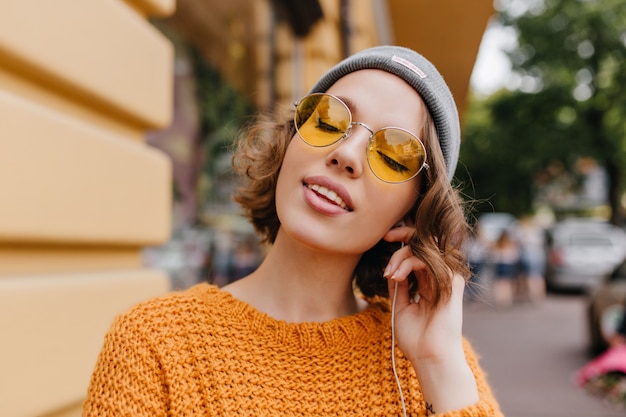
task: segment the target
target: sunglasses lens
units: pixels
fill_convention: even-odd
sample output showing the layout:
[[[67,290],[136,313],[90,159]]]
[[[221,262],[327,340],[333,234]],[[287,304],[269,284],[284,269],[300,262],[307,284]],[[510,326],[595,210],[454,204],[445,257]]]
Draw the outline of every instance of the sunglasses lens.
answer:
[[[304,98],[297,104],[295,118],[295,124],[298,132],[304,141],[311,145],[320,147],[330,145],[342,138],[350,126],[351,120],[351,115],[344,103],[332,96],[324,94],[313,94]]]
[[[420,170],[424,164],[426,156],[424,146],[416,137],[404,130],[395,128],[385,128],[375,134],[371,140],[368,149],[368,161],[372,170],[381,180],[389,182],[402,182],[413,178]]]

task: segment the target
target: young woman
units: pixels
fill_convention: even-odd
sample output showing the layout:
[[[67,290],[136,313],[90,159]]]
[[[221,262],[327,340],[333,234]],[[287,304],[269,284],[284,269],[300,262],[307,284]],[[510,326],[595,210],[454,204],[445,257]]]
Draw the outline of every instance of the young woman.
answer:
[[[295,107],[294,117],[280,123],[258,123],[240,143],[234,157],[234,166],[245,178],[236,198],[263,239],[272,245],[260,267],[249,275],[221,289],[205,284],[143,303],[117,318],[105,339],[84,407],[84,416],[124,415],[143,416],[304,416],[390,416],[439,414],[443,416],[498,416],[502,415],[469,343],[462,337],[462,298],[468,271],[461,250],[466,230],[463,210],[450,182],[456,166],[460,137],[458,116],[452,95],[438,71],[425,58],[411,50],[387,45],[362,51],[333,67]]]

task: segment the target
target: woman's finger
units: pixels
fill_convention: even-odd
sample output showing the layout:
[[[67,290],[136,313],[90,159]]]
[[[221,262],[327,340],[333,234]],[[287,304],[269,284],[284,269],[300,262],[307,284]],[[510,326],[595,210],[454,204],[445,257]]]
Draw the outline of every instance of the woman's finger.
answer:
[[[383,274],[384,278],[391,278],[394,274],[403,261],[413,255],[411,249],[407,246],[403,246],[403,247],[395,251],[390,258],[386,267]]]
[[[412,256],[402,260],[395,273],[393,274],[392,279],[406,279],[409,275],[409,274],[413,273],[417,276],[421,275],[422,271],[426,270],[427,266],[425,262],[414,256]]]
[[[396,281],[389,279],[387,281],[388,285],[388,289],[390,297],[393,301],[394,294],[397,309],[401,309],[411,303],[409,292],[409,284],[408,280]]]

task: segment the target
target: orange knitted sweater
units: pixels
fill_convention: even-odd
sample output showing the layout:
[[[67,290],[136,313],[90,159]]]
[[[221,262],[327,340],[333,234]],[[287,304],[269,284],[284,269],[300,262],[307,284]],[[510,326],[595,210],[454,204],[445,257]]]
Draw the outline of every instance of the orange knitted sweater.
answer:
[[[93,374],[83,410],[83,417],[109,416],[149,417],[247,416],[398,416],[402,414],[401,402],[391,367],[389,302],[379,300],[371,302],[368,308],[357,314],[323,323],[289,323],[275,320],[225,292],[207,284],[200,284],[189,289],[144,302],[116,318],[106,337]],[[502,416],[470,345],[466,341],[465,348],[468,362],[475,373],[481,398],[475,405],[441,416],[456,417]],[[425,416],[426,412],[418,381],[411,365],[396,348],[398,370],[410,416]]]

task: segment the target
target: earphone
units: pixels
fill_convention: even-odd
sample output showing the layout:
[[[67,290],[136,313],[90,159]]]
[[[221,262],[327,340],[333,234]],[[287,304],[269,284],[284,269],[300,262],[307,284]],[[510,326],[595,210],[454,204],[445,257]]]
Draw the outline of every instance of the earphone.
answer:
[[[392,334],[391,345],[392,367],[393,373],[395,378],[401,401],[403,413],[403,417],[407,417],[406,407],[402,387],[399,379],[396,367],[395,354],[395,311],[397,291],[398,287],[397,281],[395,284],[392,304],[391,317],[391,330]]]
[[[395,319],[396,301],[398,286],[397,280],[395,283],[392,303],[391,316],[391,349],[392,367],[393,373],[395,378],[401,401],[402,408],[404,417],[407,417],[407,413],[405,401],[403,392],[399,377],[397,371],[396,367],[395,354]],[[405,226],[405,221],[401,221],[393,227],[398,227]],[[402,242],[401,247],[404,247],[404,242]]]

